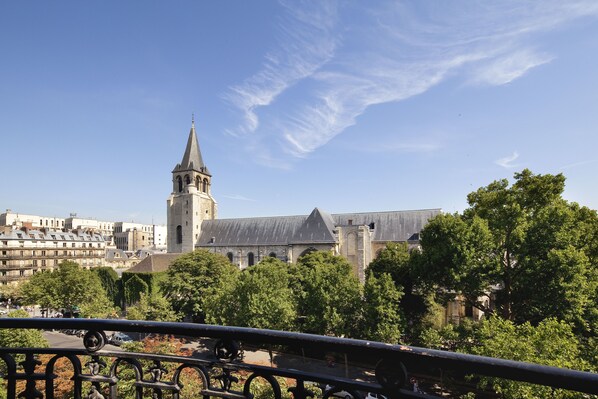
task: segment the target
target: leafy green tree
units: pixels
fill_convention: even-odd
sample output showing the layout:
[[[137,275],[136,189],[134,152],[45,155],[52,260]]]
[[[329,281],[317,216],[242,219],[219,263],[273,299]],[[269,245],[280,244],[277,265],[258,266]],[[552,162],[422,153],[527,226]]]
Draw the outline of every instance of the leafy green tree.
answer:
[[[400,309],[400,300],[402,296],[402,292],[396,287],[391,277],[388,273],[384,273],[377,278],[374,274],[370,272],[367,277],[364,288],[364,293],[361,322],[360,334],[360,338],[371,340],[396,344],[400,341],[402,319]]]
[[[422,281],[436,284],[447,292],[459,295],[469,304],[488,313],[492,313],[479,298],[492,287],[494,291],[496,309],[503,318],[521,323],[527,321],[537,323],[550,316],[575,323],[577,330],[595,336],[597,315],[596,308],[598,278],[596,260],[598,244],[598,219],[596,212],[565,201],[562,197],[565,179],[563,175],[534,175],[527,169],[515,174],[515,182],[510,187],[507,180],[496,181],[468,195],[469,208],[461,215],[441,215],[431,220],[422,232],[422,260],[417,274]]]
[[[277,259],[267,258],[257,265],[246,268],[227,286],[222,286],[220,291],[216,292],[206,300],[206,320],[211,323],[277,330],[294,330],[297,321],[296,298],[291,288],[291,278],[288,265]]]
[[[80,309],[83,317],[105,317],[113,312],[112,306],[103,288],[99,277],[90,270],[82,269],[77,263],[65,261],[55,271],[36,274],[21,287],[24,304],[39,304],[42,308],[65,309],[73,315],[76,309]]]
[[[221,286],[229,279],[234,278],[235,274],[239,272],[238,268],[231,264],[225,256],[212,253],[206,250],[198,250],[178,257],[172,264],[167,273],[167,277],[161,284],[162,291],[166,297],[173,305],[174,310],[190,317],[197,322],[204,322],[206,314],[205,305],[205,300],[219,290]]]
[[[329,252],[319,251],[302,256],[298,261],[298,266],[300,270],[302,291],[300,295],[299,304],[300,314],[303,318],[302,331],[324,335],[347,336],[356,336],[358,327],[361,296],[361,287],[358,279],[353,272],[351,266],[345,258],[333,255]]]
[[[541,322],[535,327],[528,323],[517,325],[510,321],[495,317],[481,322],[475,332],[475,340],[478,344],[470,348],[469,352],[480,355],[515,360],[558,367],[582,370],[588,370],[589,365],[580,357],[580,345],[570,325],[564,322],[553,319],[547,319]],[[483,377],[480,381],[481,386],[490,387],[504,398],[529,398],[550,397],[555,398],[586,397],[575,393],[524,383],[496,378]]]
[[[21,348],[27,348],[31,347],[36,348],[43,348],[48,347],[48,342],[43,336],[41,330],[31,329],[0,329],[0,347]],[[30,317],[26,311],[22,310],[17,310],[9,313],[6,317],[13,318],[26,318]]]
[[[127,312],[126,319],[131,320],[165,321],[164,322],[176,321],[180,318],[178,313],[173,310],[171,304],[164,296],[155,293],[148,295],[141,293],[140,300],[135,304],[127,307]]]

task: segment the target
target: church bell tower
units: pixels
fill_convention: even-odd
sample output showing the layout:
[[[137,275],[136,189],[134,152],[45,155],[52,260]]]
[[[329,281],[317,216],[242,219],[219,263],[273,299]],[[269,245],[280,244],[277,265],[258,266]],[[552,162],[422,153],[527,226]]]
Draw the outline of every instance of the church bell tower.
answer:
[[[194,124],[193,117],[186,148],[181,163],[177,164],[172,172],[172,192],[167,201],[167,253],[184,253],[193,251],[201,232],[201,226],[203,221],[217,218],[217,204],[211,194],[211,175],[202,158]]]

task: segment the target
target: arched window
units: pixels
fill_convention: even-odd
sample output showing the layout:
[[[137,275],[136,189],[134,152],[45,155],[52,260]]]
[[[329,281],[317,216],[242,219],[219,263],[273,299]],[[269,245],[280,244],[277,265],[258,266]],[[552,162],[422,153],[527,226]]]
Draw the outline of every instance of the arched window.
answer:
[[[177,179],[178,191],[178,192],[182,192],[183,190],[182,180],[180,176],[177,176],[176,181]]]
[[[201,179],[198,175],[196,178],[196,183],[195,183],[197,190],[200,190],[201,183]]]
[[[253,266],[255,264],[254,255],[252,252],[249,252],[247,256],[248,260],[248,266]]]
[[[349,233],[347,236],[347,255],[350,256],[356,255],[357,239],[357,237],[355,233]]]
[[[191,179],[189,175],[185,175],[185,184],[187,185],[191,184]]]
[[[233,254],[232,252],[228,252],[227,255],[228,258],[230,263],[233,263]]]
[[[176,239],[177,244],[182,244],[182,226],[180,225],[179,224],[176,228]]]
[[[277,257],[276,253],[272,252],[269,254],[269,257],[275,258]]]
[[[203,181],[203,186],[202,191],[207,193],[208,189],[208,180],[204,178]]]

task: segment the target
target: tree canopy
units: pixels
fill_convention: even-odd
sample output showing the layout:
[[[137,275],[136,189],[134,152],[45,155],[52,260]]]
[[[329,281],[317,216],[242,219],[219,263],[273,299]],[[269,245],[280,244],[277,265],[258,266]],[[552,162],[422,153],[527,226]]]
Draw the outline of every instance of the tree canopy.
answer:
[[[205,303],[206,299],[220,290],[221,285],[226,283],[230,279],[239,271],[237,267],[231,264],[227,257],[204,250],[197,250],[190,253],[182,255],[173,262],[167,273],[167,278],[161,282],[161,289],[165,296],[172,304],[175,311],[191,317],[195,322],[204,322],[206,316]]]
[[[113,312],[111,301],[109,300],[98,276],[90,270],[84,269],[74,262],[66,261],[59,265],[57,270],[50,272],[37,273],[21,286],[21,292],[24,304],[37,304],[46,309],[63,309],[74,315],[75,309],[80,309],[82,316],[95,317],[105,317]]]

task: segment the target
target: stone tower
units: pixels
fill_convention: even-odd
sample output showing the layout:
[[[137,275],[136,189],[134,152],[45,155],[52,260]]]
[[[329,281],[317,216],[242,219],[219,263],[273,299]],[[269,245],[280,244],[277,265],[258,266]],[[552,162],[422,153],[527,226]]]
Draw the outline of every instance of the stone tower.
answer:
[[[217,215],[217,204],[211,194],[211,174],[203,162],[196,133],[193,119],[185,151],[181,163],[176,165],[172,173],[172,192],[167,201],[167,252],[172,253],[184,253],[193,251],[200,234],[203,220],[215,219]]]

